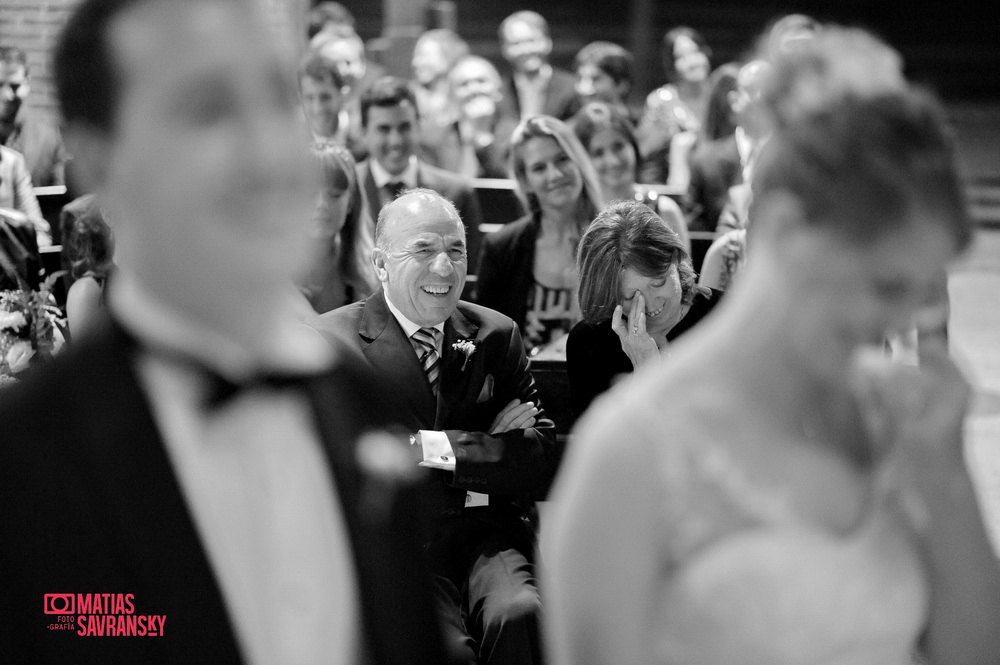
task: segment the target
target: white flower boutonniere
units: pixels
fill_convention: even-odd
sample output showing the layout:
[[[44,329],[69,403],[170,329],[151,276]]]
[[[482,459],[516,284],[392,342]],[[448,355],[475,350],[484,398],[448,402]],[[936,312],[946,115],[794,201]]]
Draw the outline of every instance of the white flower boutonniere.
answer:
[[[465,358],[462,365],[461,370],[464,372],[471,356],[475,353],[478,345],[478,340],[460,340],[452,345],[453,349],[463,354]]]

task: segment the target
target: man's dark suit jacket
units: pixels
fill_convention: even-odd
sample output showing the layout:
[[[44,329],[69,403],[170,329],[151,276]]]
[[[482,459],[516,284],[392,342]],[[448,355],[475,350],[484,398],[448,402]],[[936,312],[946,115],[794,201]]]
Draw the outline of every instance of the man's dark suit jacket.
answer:
[[[0,389],[0,576],[0,663],[238,663],[242,660],[217,582],[133,366],[133,345],[122,331],[108,323],[100,334],[75,346],[42,371],[12,389]],[[366,372],[346,362],[306,385],[327,459],[339,493],[354,554],[366,648],[372,663],[437,663],[440,655],[435,614],[429,607],[429,588],[418,545],[418,513],[406,504],[422,499],[418,489],[364,472],[355,461],[355,440],[373,421],[367,402],[377,399]],[[49,593],[134,593],[136,614],[166,614],[163,637],[82,637],[71,631],[46,629],[56,618],[43,612],[43,595]]]
[[[575,90],[575,77],[572,73],[553,66],[553,73],[548,86],[543,114],[549,115],[561,120],[566,120],[572,117],[581,106]],[[504,113],[516,118],[521,118],[521,108],[516,86],[511,76],[506,76],[503,83],[503,98],[500,105]]]
[[[464,565],[460,559],[486,535],[503,533],[528,548],[532,546],[523,519],[530,511],[533,501],[545,498],[561,455],[554,438],[554,425],[540,410],[535,427],[492,435],[487,433],[494,418],[511,399],[538,403],[538,397],[517,327],[509,318],[491,310],[462,301],[445,324],[439,394],[436,400],[409,339],[390,311],[381,290],[367,299],[318,316],[311,324],[334,346],[345,343],[356,350],[391,387],[391,399],[378,405],[386,415],[413,432],[421,429],[445,431],[456,454],[456,472],[436,470],[431,492],[430,506],[435,523],[429,538],[432,565],[436,571],[447,576]],[[489,507],[465,508],[466,491],[489,494]],[[468,359],[452,345],[461,340],[472,340],[477,347]]]
[[[690,185],[684,203],[690,215],[689,231],[715,231],[722,210],[727,200],[729,187],[742,182],[742,165],[735,137],[731,136],[711,142],[697,149],[692,156]]]
[[[478,279],[476,289],[476,301],[483,306],[496,310],[510,317],[520,326],[524,325],[527,315],[529,293],[534,282],[533,271],[536,241],[540,222],[535,216],[529,215],[512,222],[495,232],[484,236],[480,255]]]
[[[475,268],[475,258],[478,252],[480,233],[479,228],[482,217],[478,199],[468,180],[461,176],[438,168],[418,160],[417,185],[437,192],[454,203],[467,230],[467,243],[469,251],[469,270],[473,275]],[[372,175],[368,159],[357,165],[357,174],[374,221],[376,220],[381,206],[379,192]]]

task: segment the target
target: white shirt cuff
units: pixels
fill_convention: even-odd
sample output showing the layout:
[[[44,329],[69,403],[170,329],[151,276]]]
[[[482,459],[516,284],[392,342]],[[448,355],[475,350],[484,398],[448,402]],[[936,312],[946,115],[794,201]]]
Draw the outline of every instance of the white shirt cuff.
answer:
[[[422,466],[454,472],[456,467],[455,455],[447,435],[443,431],[425,430],[420,430],[417,435],[423,452],[423,461],[419,463]]]

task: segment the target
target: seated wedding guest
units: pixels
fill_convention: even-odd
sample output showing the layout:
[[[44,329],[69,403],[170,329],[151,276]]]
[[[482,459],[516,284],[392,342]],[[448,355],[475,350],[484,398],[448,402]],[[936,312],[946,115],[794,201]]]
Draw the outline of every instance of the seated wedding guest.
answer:
[[[476,291],[476,302],[509,316],[516,322],[529,349],[540,347],[566,334],[579,319],[576,295],[578,280],[576,269],[576,251],[581,235],[605,203],[599,180],[583,146],[565,123],[548,116],[534,116],[520,123],[514,133],[511,145],[511,175],[517,185],[517,194],[528,214],[483,237]]]
[[[63,265],[68,266],[71,283],[67,293],[66,306],[67,322],[72,340],[77,343],[87,330],[95,328],[104,310],[104,290],[108,278],[114,269],[114,238],[112,229],[106,222],[93,194],[87,194],[66,205],[60,213]]]
[[[750,182],[748,175],[756,158],[767,139],[769,124],[761,102],[763,87],[771,68],[764,60],[754,60],[743,66],[738,73],[736,90],[730,94],[729,101],[738,124],[732,135],[702,145],[691,155],[690,180],[685,198],[685,206],[689,214],[689,229],[693,231],[715,231],[732,185]]]
[[[454,133],[457,150],[453,166],[444,163],[443,167],[470,178],[506,178],[511,136],[517,124],[516,119],[503,113],[500,75],[490,61],[475,55],[469,55],[458,61],[449,74],[450,88],[458,114],[458,118]]]
[[[0,504],[0,585],[0,663],[443,663],[427,572],[415,539],[419,479],[410,480],[407,445],[386,433],[360,436],[382,422],[369,405],[379,390],[359,367],[298,321],[293,280],[308,245],[308,219],[315,188],[304,140],[291,66],[254,2],[240,0],[85,0],[75,6],[58,41],[53,66],[67,137],[82,177],[115,222],[117,270],[107,286],[108,317],[92,333],[15,386],[0,391]],[[49,631],[43,626],[68,611],[74,631]]]
[[[540,606],[533,565],[534,534],[525,524],[535,501],[544,498],[560,457],[553,435],[553,425],[541,407],[516,324],[504,315],[460,300],[467,272],[465,232],[455,206],[435,192],[419,188],[405,193],[383,208],[378,218],[374,264],[383,288],[366,300],[319,316],[312,324],[335,348],[345,344],[366,360],[376,378],[392,386],[386,400],[373,405],[414,433],[415,461],[434,470],[433,494],[429,497],[435,516],[425,543],[437,579],[441,612],[445,613],[449,649],[465,663],[529,664],[542,662],[539,635]]]
[[[321,186],[314,218],[313,236],[316,246],[314,264],[302,282],[304,292],[316,313],[323,313],[369,296],[376,290],[377,284],[370,263],[371,252],[374,247],[373,232],[374,226],[358,184],[354,161],[345,149],[335,146],[325,146],[313,150],[321,168]]]
[[[671,161],[671,153],[684,153],[674,155],[675,160],[684,160],[697,135],[707,98],[711,51],[701,34],[685,25],[670,29],[663,37],[662,60],[668,83],[648,94],[637,132],[643,163],[642,182],[662,185],[667,182]]]
[[[341,106],[342,112],[338,130],[346,137],[346,144],[356,160],[362,160],[367,156],[363,125],[361,117],[361,99],[366,90],[377,80],[383,77],[386,71],[384,67],[368,61],[365,56],[364,42],[353,30],[342,25],[320,31],[310,42],[309,49],[317,52],[335,64],[344,85],[344,94]]]
[[[347,115],[343,108],[346,84],[336,64],[317,51],[307,51],[300,62],[298,72],[299,93],[303,110],[313,137],[313,145],[333,144],[346,147],[349,140]]]
[[[467,179],[429,164],[417,157],[417,141],[419,117],[414,90],[406,80],[394,77],[384,77],[373,84],[365,93],[361,101],[361,119],[369,158],[357,166],[358,178],[372,215],[377,218],[380,209],[404,190],[420,187],[432,189],[455,203],[472,239],[478,239],[481,214],[478,200]]]
[[[579,418],[597,396],[610,388],[617,378],[669,354],[672,342],[699,322],[715,307],[720,293],[699,286],[687,251],[679,236],[646,206],[635,201],[617,201],[605,208],[588,228],[580,242],[578,262],[580,276],[579,299],[583,320],[571,330],[567,343],[567,370],[573,411]]]
[[[549,59],[553,45],[547,21],[537,11],[521,10],[510,15],[500,24],[499,33],[502,55],[511,67],[510,77],[505,77],[503,98],[504,112],[514,118],[524,120],[534,115],[543,114],[562,120],[570,118],[578,107],[573,74],[550,64]]]
[[[732,136],[738,124],[731,102],[732,93],[736,88],[736,82],[740,67],[734,63],[726,63],[714,70],[709,77],[707,99],[703,117],[694,141],[689,147],[686,153],[680,152],[671,154],[669,174],[667,184],[681,191],[685,191],[689,188],[691,173],[691,155],[697,151],[699,147]]]
[[[52,245],[51,227],[43,216],[36,197],[24,157],[17,151],[0,145],[0,212],[9,220],[13,220],[21,224],[30,224],[35,231],[37,243],[40,246]]]
[[[8,216],[7,211],[0,209],[0,291],[22,289],[26,287],[31,290],[39,288],[41,264],[35,228],[20,214]]]
[[[584,148],[587,152],[600,180],[604,199],[608,201],[627,199],[640,201],[651,207],[680,238],[686,250],[690,252],[690,243],[684,217],[679,205],[670,197],[659,193],[655,188],[636,183],[638,147],[632,126],[627,117],[618,109],[598,101],[587,104],[575,115],[570,124]]]
[[[458,60],[469,53],[468,44],[452,31],[447,29],[434,29],[423,32],[414,46],[411,63],[413,74],[413,87],[417,104],[417,113],[420,125],[419,143],[422,157],[435,166],[454,171],[454,165],[438,156],[438,148],[449,134],[453,132],[458,116],[458,111],[451,94],[449,74]]]
[[[23,155],[32,183],[35,187],[65,185],[65,167],[67,158],[58,125],[29,110],[25,104],[30,90],[30,80],[27,55],[21,48],[0,45],[0,144],[17,151]]]
[[[679,343],[671,358],[599,400],[581,424],[557,486],[544,537],[547,629],[554,663],[676,663],[794,665],[826,663],[950,665],[1000,663],[1000,563],[990,545],[963,457],[963,425],[971,390],[941,344],[929,352],[921,369],[891,364],[879,347],[885,332],[905,326],[950,260],[971,242],[972,231],[942,110],[921,93],[887,91],[870,97],[854,94],[830,100],[776,131],[762,156],[754,182],[753,256],[740,280],[740,292],[726,298],[709,320]]]
[[[603,41],[594,41],[585,46],[576,54],[575,63],[576,84],[575,89],[581,105],[593,101],[600,101],[617,108],[633,122],[638,121],[639,117],[628,105],[628,99],[633,83],[634,58],[626,49],[614,43]]]

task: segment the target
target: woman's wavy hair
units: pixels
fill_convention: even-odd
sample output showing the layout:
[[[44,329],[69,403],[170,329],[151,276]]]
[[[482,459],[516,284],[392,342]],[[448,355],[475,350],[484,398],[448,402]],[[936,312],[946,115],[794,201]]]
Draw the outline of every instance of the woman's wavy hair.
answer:
[[[536,196],[530,192],[527,182],[523,148],[528,141],[535,138],[550,138],[556,141],[581,173],[583,184],[583,190],[578,209],[577,222],[581,233],[604,205],[599,179],[586,151],[571,129],[563,122],[553,117],[545,115],[533,115],[521,121],[512,134],[509,167],[510,177],[517,182],[516,194],[524,207],[533,217],[538,217],[542,211]]]
[[[711,62],[712,52],[703,36],[696,30],[687,26],[678,26],[666,32],[663,38],[661,48],[661,56],[668,83],[674,83],[678,80],[679,76],[675,66],[674,49],[676,41],[682,36],[690,38]]]
[[[328,145],[312,149],[321,169],[321,190],[316,214],[321,236],[328,244],[323,256],[327,260],[335,260],[338,273],[345,284],[350,286],[358,297],[369,295],[375,291],[377,284],[371,265],[370,258],[374,246],[373,233],[373,222],[357,178],[353,159],[345,149]],[[330,219],[331,202],[345,196],[349,198],[344,220]]]
[[[603,102],[589,102],[581,108],[569,123],[580,142],[589,155],[590,143],[599,132],[610,129],[623,137],[632,147],[635,153],[637,170],[641,159],[641,155],[633,126],[627,115],[617,108]]]
[[[722,64],[712,72],[708,79],[708,95],[700,132],[699,139],[703,144],[733,135],[737,125],[729,95],[737,89],[737,82],[740,66],[734,62]]]
[[[577,266],[580,277],[578,294],[581,313],[584,320],[593,325],[612,318],[615,307],[622,302],[622,274],[629,267],[645,277],[660,277],[674,264],[677,268],[682,291],[682,304],[689,305],[698,293],[709,294],[709,289],[697,285],[697,275],[682,240],[656,213],[643,203],[624,200],[611,203],[596,218],[582,237],[578,247]]]
[[[71,275],[74,280],[89,275],[99,279],[107,277],[114,269],[113,257],[115,245],[113,231],[104,219],[99,207],[95,203],[90,205],[79,215],[65,219],[62,227],[63,251]]]

